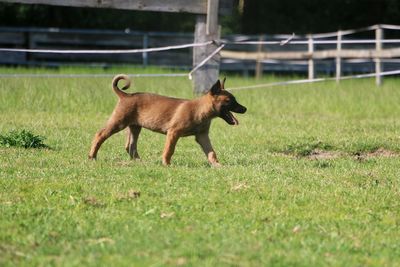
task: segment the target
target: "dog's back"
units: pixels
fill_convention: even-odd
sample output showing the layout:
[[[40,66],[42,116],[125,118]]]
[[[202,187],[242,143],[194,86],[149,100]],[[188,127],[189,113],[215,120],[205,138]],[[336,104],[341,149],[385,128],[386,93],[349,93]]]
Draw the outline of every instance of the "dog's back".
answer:
[[[118,101],[122,102],[117,107],[116,112],[123,114],[129,118],[133,124],[139,125],[150,130],[162,133],[166,133],[169,127],[169,125],[165,122],[171,122],[181,105],[189,101],[189,100],[174,98],[148,93],[135,93],[131,94],[127,94]]]

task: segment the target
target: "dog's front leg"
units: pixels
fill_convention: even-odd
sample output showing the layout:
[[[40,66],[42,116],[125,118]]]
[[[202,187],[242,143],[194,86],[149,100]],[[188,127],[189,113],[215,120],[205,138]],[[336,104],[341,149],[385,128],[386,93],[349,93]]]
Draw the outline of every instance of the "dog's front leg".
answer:
[[[209,138],[208,133],[200,133],[202,134],[197,134],[195,138],[197,143],[199,143],[199,144],[207,157],[208,160],[210,164],[214,167],[220,167],[221,165],[218,161],[215,151],[214,151]]]
[[[171,158],[174,152],[176,144],[179,138],[179,134],[178,132],[173,130],[169,130],[167,133],[165,146],[164,149],[162,161],[164,166],[170,165]]]

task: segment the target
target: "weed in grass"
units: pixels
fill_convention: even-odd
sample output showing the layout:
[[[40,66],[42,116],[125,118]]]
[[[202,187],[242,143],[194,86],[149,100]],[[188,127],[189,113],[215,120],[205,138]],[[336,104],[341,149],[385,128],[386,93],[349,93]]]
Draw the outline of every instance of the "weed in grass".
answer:
[[[46,139],[42,136],[33,134],[33,133],[27,130],[24,129],[19,131],[15,130],[9,132],[9,133],[2,135],[0,135],[0,146],[9,147],[13,147],[34,148],[50,148],[45,144],[42,142]]]

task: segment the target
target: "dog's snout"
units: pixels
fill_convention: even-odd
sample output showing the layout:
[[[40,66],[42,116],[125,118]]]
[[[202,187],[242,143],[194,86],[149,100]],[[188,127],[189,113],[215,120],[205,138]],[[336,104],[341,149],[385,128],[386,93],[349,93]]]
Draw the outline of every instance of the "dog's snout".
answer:
[[[239,105],[235,108],[234,112],[243,114],[244,113],[247,111],[247,108],[241,105]]]

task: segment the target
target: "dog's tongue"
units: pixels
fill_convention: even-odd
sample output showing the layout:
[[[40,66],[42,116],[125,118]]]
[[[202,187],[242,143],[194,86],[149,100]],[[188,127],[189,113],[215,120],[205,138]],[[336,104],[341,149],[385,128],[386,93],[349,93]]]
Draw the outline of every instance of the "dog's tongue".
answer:
[[[239,122],[231,112],[227,112],[230,114],[229,115],[234,123],[234,125],[238,125],[239,123]]]

